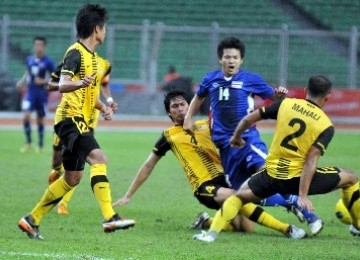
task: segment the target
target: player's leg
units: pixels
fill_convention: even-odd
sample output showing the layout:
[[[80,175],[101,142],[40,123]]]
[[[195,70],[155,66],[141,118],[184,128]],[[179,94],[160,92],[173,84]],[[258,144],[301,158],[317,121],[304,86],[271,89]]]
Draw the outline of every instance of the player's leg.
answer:
[[[290,237],[298,239],[305,237],[306,234],[304,230],[295,227],[295,226],[281,222],[259,207],[254,204],[249,202],[258,202],[262,197],[266,197],[276,192],[271,189],[268,184],[267,174],[257,174],[244,183],[236,194],[229,197],[223,204],[221,210],[217,211],[213,222],[207,234],[203,236],[203,234],[194,236],[194,238],[208,242],[212,242],[225,224],[233,219],[239,212],[250,219],[260,224],[278,231]],[[255,185],[256,191],[260,191],[261,196],[256,196],[252,190]],[[249,181],[251,182],[251,186],[248,185]]]
[[[359,183],[357,174],[351,171],[343,169],[340,169],[340,174],[339,172],[340,180],[338,185],[342,190],[341,197],[345,206],[348,210],[352,219],[352,224],[350,227],[350,232],[354,235],[360,235],[360,202]]]
[[[311,231],[312,235],[318,235],[323,228],[324,223],[315,213],[299,207],[297,203],[298,198],[296,195],[286,194],[275,194],[271,196],[260,201],[260,205],[265,206],[281,206],[286,208],[288,212],[292,212],[299,220],[301,222],[306,221]],[[255,138],[252,142],[248,147],[247,152],[248,156],[253,158],[247,162],[247,167],[248,175],[250,176],[262,170],[265,166],[265,161],[267,154],[267,149],[265,143],[259,138]]]
[[[135,221],[130,219],[124,219],[119,216],[114,210],[112,206],[111,199],[111,192],[110,185],[107,178],[107,159],[104,153],[100,148],[93,135],[92,134],[84,137],[85,138],[80,138],[78,147],[80,148],[79,152],[86,156],[86,161],[91,165],[90,174],[91,186],[94,194],[98,202],[104,218],[103,226],[104,232],[112,232],[118,229],[126,229],[135,225]]]
[[[36,108],[37,114],[37,121],[38,139],[38,143],[37,152],[42,152],[44,147],[44,131],[45,133],[44,119],[46,114],[45,109],[46,102],[45,102],[41,100],[37,100]]]
[[[23,118],[23,126],[25,137],[25,142],[24,146],[19,150],[23,153],[24,153],[28,152],[31,148],[32,141],[31,126],[31,101],[26,98],[22,101]]]

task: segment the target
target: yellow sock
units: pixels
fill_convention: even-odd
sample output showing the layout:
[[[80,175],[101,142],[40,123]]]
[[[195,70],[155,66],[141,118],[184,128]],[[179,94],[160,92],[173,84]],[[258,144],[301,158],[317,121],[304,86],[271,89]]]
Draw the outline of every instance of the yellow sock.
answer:
[[[275,218],[260,207],[252,203],[247,203],[241,208],[240,213],[251,220],[266,227],[273,229],[280,232],[284,234],[286,234],[288,230],[290,225],[282,222]]]
[[[112,218],[115,213],[111,204],[111,195],[110,186],[106,176],[106,165],[104,164],[96,164],[91,166],[90,173],[91,185],[92,189],[101,209],[103,216],[105,220],[110,220],[108,219]]]
[[[358,228],[360,228],[360,197],[359,186],[359,182],[358,182],[352,186],[342,190],[341,196],[345,206],[347,207],[351,216],[353,224]]]
[[[222,231],[230,232],[234,232],[235,231],[235,227],[231,224],[233,223],[226,223]],[[203,229],[208,229],[212,223],[214,218],[212,217],[211,217],[207,220],[206,225],[204,222],[203,227]]]
[[[76,188],[74,186],[74,188],[70,190],[70,191],[65,194],[60,202],[60,204],[64,204],[66,207],[67,205],[74,193]]]
[[[31,212],[34,221],[34,225],[39,225],[42,219],[46,214],[48,212],[56,205],[57,205],[64,195],[66,193],[72,189],[72,187],[67,184],[62,176],[48,187],[39,202]]]
[[[222,230],[223,230],[227,223],[228,224],[229,224],[231,220],[235,218],[239,211],[242,205],[242,201],[235,195],[233,195],[226,199],[221,208],[216,213],[212,223],[210,227],[210,231],[214,231],[218,233]]]

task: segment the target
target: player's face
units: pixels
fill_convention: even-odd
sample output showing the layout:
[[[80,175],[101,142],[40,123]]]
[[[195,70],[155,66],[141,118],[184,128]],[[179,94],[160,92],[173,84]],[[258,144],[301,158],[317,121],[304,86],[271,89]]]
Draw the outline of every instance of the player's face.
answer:
[[[105,23],[103,27],[101,27],[97,26],[96,29],[96,38],[100,45],[101,44],[104,42],[104,41],[106,33],[106,25]]]
[[[35,40],[34,43],[34,51],[36,56],[38,57],[42,57],[45,53],[46,46],[44,42],[45,41],[39,40]]]
[[[234,75],[238,72],[243,61],[242,57],[241,59],[240,51],[236,49],[232,48],[230,49],[224,49],[223,54],[220,60],[219,61],[222,66],[222,70],[224,74],[226,77],[230,77]]]
[[[173,120],[175,124],[180,124],[182,125],[184,121],[184,118],[188,110],[188,106],[189,106],[186,100],[181,97],[178,97],[170,101],[170,111],[168,114]]]

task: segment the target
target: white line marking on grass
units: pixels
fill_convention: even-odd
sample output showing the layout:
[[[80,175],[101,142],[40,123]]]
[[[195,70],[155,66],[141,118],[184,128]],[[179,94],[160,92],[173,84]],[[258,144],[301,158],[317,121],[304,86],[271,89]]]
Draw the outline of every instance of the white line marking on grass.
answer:
[[[0,251],[0,255],[14,256],[25,257],[46,257],[51,258],[70,259],[81,259],[100,260],[107,260],[112,258],[101,258],[85,254],[68,254],[48,253],[42,253],[28,252],[24,252],[4,251]]]

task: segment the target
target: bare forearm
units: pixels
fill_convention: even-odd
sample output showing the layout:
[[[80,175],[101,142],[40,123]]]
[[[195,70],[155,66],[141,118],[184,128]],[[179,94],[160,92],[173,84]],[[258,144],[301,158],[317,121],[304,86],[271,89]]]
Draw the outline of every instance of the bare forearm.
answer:
[[[81,88],[82,86],[83,88],[82,81],[60,81],[59,84],[59,91],[62,93],[72,92]]]
[[[261,120],[261,118],[259,110],[256,110],[242,119],[237,126],[234,133],[235,136],[239,136],[244,132],[252,125],[256,123],[257,121]]]
[[[189,108],[186,116],[189,118],[191,118],[199,111],[201,106],[203,103],[205,99],[205,98],[200,97],[196,94],[192,100],[189,106]]]
[[[307,196],[308,194],[310,185],[316,170],[317,164],[318,159],[320,155],[320,152],[315,148],[311,148],[308,154],[304,164],[300,179],[299,190],[299,196]]]
[[[144,182],[147,180],[151,173],[155,165],[145,162],[143,166],[141,167],[136,176],[132,182],[125,195],[126,197],[131,198]]]

